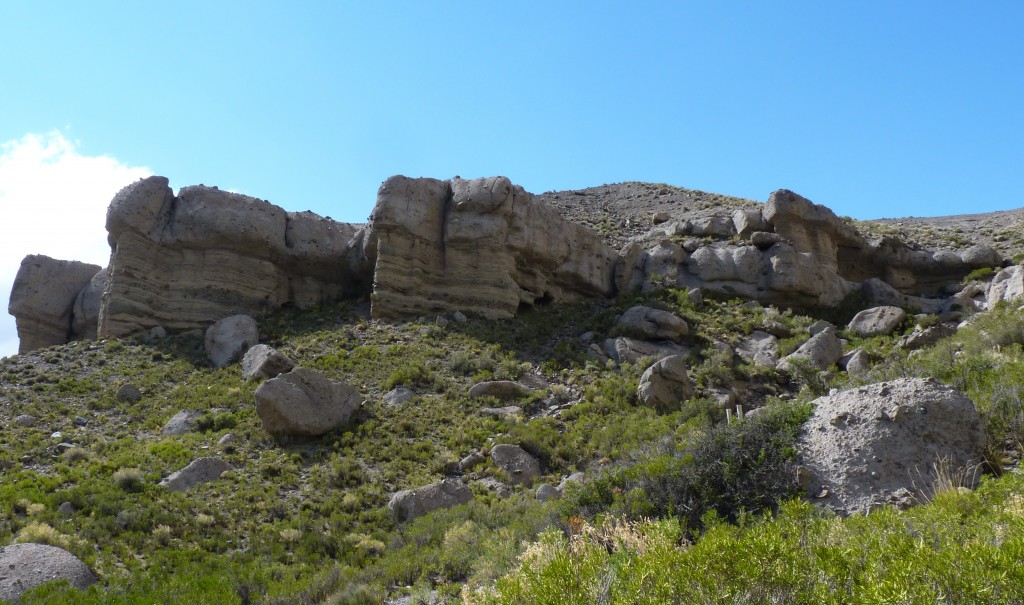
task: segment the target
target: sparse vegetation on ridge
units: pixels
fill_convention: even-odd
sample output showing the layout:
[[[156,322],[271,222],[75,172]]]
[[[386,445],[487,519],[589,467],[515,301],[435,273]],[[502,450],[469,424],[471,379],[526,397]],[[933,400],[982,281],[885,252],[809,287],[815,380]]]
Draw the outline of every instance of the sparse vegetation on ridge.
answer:
[[[262,431],[253,409],[255,384],[242,381],[238,367],[209,368],[196,335],[178,335],[155,347],[128,341],[78,342],[0,361],[3,481],[0,485],[0,540],[40,541],[68,548],[101,576],[100,585],[72,595],[67,587],[47,586],[26,594],[22,603],[148,603],[157,594],[168,603],[380,603],[389,593],[436,594],[470,602],[591,602],[600,595],[625,604],[641,588],[646,602],[713,602],[717,585],[743,602],[889,602],[904,592],[906,602],[933,602],[942,594],[995,603],[1019,602],[1020,580],[1007,562],[1020,560],[1024,537],[1017,509],[1024,492],[1016,472],[989,479],[972,495],[945,489],[927,506],[839,520],[797,501],[776,505],[795,492],[790,448],[808,400],[825,389],[901,376],[935,376],[966,391],[977,403],[992,441],[993,468],[1013,464],[1024,435],[1018,384],[1024,384],[1024,316],[1009,306],[985,315],[955,336],[911,356],[895,349],[900,333],[867,339],[846,336],[881,362],[866,376],[811,372],[802,377],[723,356],[719,341],[734,345],[771,319],[794,332],[780,347],[790,353],[804,338],[813,318],[734,302],[709,301],[698,309],[683,291],[667,290],[617,300],[613,306],[556,306],[532,310],[510,321],[377,323],[368,320],[364,310],[349,303],[308,312],[286,311],[261,322],[262,338],[302,365],[355,385],[369,401],[351,426],[312,442],[280,446]],[[617,364],[587,354],[586,331],[603,340],[623,311],[636,303],[660,306],[685,319],[690,327],[688,360],[698,396],[660,414],[636,403],[636,383],[648,360]],[[585,469],[591,481],[568,489],[562,501],[539,502],[529,488],[519,486],[504,498],[477,482],[472,503],[428,514],[399,527],[384,508],[391,493],[455,474],[460,458],[499,443],[516,443],[541,460],[545,483]],[[492,416],[478,411],[499,401],[469,399],[468,387],[483,379],[521,379],[542,378],[549,386],[515,403],[524,409],[520,416]],[[184,493],[168,492],[159,481],[195,458],[216,453],[232,465],[226,477]],[[764,413],[731,425],[715,395],[724,388]],[[202,413],[194,431],[178,436],[162,435],[162,424],[183,408]],[[386,405],[381,396],[395,385],[411,388],[416,395],[404,404]],[[138,403],[116,401],[114,392],[128,382],[144,393]],[[502,472],[486,461],[470,471],[478,478],[502,478]],[[914,573],[931,579],[920,587],[906,587]],[[22,427],[12,419],[30,413],[36,423]],[[993,588],[987,594],[973,588],[984,581]],[[219,446],[227,432],[237,438]]]

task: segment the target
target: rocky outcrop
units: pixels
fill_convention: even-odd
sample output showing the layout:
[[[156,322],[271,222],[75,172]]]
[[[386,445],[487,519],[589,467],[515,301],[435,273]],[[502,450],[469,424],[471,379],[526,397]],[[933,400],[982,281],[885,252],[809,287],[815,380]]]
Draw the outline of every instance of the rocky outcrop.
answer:
[[[355,291],[365,291],[371,265],[363,255],[362,237],[356,226],[333,221],[308,212],[288,212],[266,201],[205,186],[185,187],[174,197],[165,177],[149,177],[122,189],[113,199],[107,213],[108,240],[112,249],[108,280],[102,295],[98,323],[99,337],[123,336],[159,326],[174,330],[201,327],[233,313],[259,316],[285,305],[305,308],[336,300]]]
[[[40,348],[65,343],[74,338],[83,338],[89,335],[87,326],[79,325],[86,334],[76,334],[74,330],[73,314],[77,297],[100,270],[98,266],[74,261],[58,260],[42,255],[30,255],[23,260],[16,277],[11,291],[8,310],[15,318],[20,341],[19,352],[24,353]]]
[[[302,368],[296,368],[289,372],[264,382],[255,392],[256,410],[264,429],[276,438],[313,438],[345,425],[362,404],[363,398],[353,387],[343,382],[330,379],[313,370]]]
[[[64,549],[49,545],[30,543],[18,543],[0,548],[0,567],[3,571],[0,575],[0,599],[18,603],[22,594],[32,588],[51,581],[67,580],[73,588],[84,589],[97,582],[97,578],[81,560]]]
[[[435,510],[467,503],[473,499],[473,495],[469,488],[459,481],[447,479],[439,482],[414,489],[400,491],[394,494],[388,503],[387,507],[392,517],[399,523],[406,522]]]
[[[999,302],[1016,300],[1024,297],[1024,266],[1016,265],[1000,270],[993,278],[986,289],[985,296],[986,309],[992,310]]]
[[[982,462],[985,437],[973,402],[957,390],[931,379],[902,379],[852,389],[815,400],[813,415],[803,428],[798,449],[805,474],[804,486],[811,495],[842,514],[859,513],[891,501],[902,491],[930,497],[936,465],[944,466],[950,475],[965,468],[969,470]],[[969,482],[975,475],[969,472],[962,476]]]
[[[376,252],[371,314],[376,318],[401,318],[457,310],[490,318],[511,318],[521,306],[573,300],[586,296],[609,296],[615,293],[614,272],[617,255],[592,230],[564,219],[555,211],[503,177],[468,180],[455,178],[450,181],[395,176],[382,183],[372,217],[371,245]]]

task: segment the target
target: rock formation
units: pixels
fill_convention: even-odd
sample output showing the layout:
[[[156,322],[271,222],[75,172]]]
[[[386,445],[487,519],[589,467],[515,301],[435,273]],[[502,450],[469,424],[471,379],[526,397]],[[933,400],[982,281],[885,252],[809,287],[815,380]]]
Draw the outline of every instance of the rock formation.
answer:
[[[20,340],[19,352],[24,353],[40,348],[58,344],[63,344],[76,337],[73,327],[73,313],[78,295],[101,269],[99,266],[73,261],[57,260],[41,255],[30,255],[23,260],[14,282],[8,307],[9,313],[15,317]]]
[[[971,271],[1004,262],[993,249],[977,245],[962,251],[922,249],[891,236],[870,239],[826,208],[785,189],[772,193],[767,203],[722,209],[722,213],[662,222],[645,235],[636,236],[617,252],[594,230],[564,218],[551,202],[560,202],[558,194],[532,195],[503,177],[443,180],[395,176],[382,183],[369,226],[340,223],[308,212],[288,212],[263,200],[204,186],[183,187],[176,197],[163,177],[149,177],[125,187],[112,200],[106,218],[112,260],[107,268],[33,256],[27,257],[11,295],[10,312],[17,317],[23,352],[76,338],[119,337],[158,328],[174,331],[205,327],[227,315],[248,314],[257,318],[284,305],[305,308],[347,297],[370,296],[374,318],[401,319],[445,312],[464,320],[463,311],[487,318],[511,318],[524,306],[597,297],[667,285],[798,309],[847,306],[887,305],[926,312],[982,308],[1023,293],[1019,268],[1003,270],[986,291],[976,284],[970,291],[952,287]],[[677,340],[686,330],[666,338]]]
[[[533,196],[503,177],[468,180],[456,178],[449,181],[395,176],[382,183],[372,217],[371,246],[376,252],[371,314],[376,318],[399,318],[455,310],[473,313],[488,318],[512,318],[521,305],[572,300],[585,296],[609,296],[613,294],[616,253],[588,228],[566,221],[556,210],[536,201]]]
[[[149,177],[125,187],[113,199],[107,213],[108,240],[112,249],[109,274],[101,299],[97,332],[101,338],[127,335],[160,325],[172,330],[201,327],[226,316],[243,313],[257,317],[287,304],[303,308],[338,299],[363,287],[369,278],[369,264],[363,259],[359,228],[306,212],[289,212],[262,200],[205,186],[184,187],[175,198],[165,177]]]

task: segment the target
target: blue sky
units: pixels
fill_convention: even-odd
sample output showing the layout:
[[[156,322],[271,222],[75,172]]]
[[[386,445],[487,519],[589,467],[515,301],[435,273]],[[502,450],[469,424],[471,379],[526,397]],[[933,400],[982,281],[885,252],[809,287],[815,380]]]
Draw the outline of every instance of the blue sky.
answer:
[[[103,238],[103,209],[118,186],[111,181],[148,172],[169,176],[173,187],[202,183],[252,194],[292,210],[311,210],[340,220],[365,221],[381,181],[393,174],[436,177],[505,175],[534,192],[631,180],[653,181],[764,200],[773,189],[788,187],[843,214],[862,218],[963,213],[1024,206],[1024,8],[1019,2],[553,2],[102,2],[40,2],[0,3],[1,164],[35,139],[63,150],[48,166],[67,160],[101,159],[116,170],[93,174],[96,184],[50,170],[45,178],[21,168],[0,185],[6,229],[35,235],[33,249],[0,254],[47,253],[52,240],[91,236],[90,250]],[[30,181],[38,192],[54,190],[49,202],[24,202],[14,178]],[[63,232],[52,225],[64,215],[76,217]]]

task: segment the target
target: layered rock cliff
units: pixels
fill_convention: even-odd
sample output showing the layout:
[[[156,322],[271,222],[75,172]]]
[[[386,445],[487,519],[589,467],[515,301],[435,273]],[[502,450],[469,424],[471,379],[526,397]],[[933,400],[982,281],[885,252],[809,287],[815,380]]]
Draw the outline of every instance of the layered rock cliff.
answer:
[[[128,186],[116,195],[107,212],[108,239],[112,252],[99,306],[97,334],[101,337],[121,336],[157,326],[174,329],[204,326],[225,316],[242,313],[257,316],[289,304],[304,309],[365,290],[369,282],[371,266],[363,255],[360,226],[336,222],[308,212],[295,213],[255,198],[203,186],[185,187],[175,198],[165,177],[150,177]]]
[[[203,327],[232,314],[260,315],[285,306],[305,308],[347,297],[370,297],[374,318],[399,319],[457,310],[489,318],[512,318],[522,307],[666,286],[702,289],[706,293],[801,309],[844,306],[849,300],[929,312],[984,307],[1015,289],[1017,273],[999,274],[1003,289],[961,285],[961,279],[975,269],[1009,264],[989,246],[931,250],[891,235],[875,236],[859,231],[851,221],[786,189],[774,192],[765,204],[661,186],[633,184],[535,196],[504,177],[443,180],[395,176],[382,183],[369,225],[344,224],[306,212],[288,212],[266,201],[205,186],[184,187],[175,197],[165,177],[150,177],[127,186],[111,200],[106,223],[112,258],[107,268],[28,256],[11,295],[10,312],[17,317],[23,351],[82,338],[125,336],[159,326],[172,330]],[[647,197],[657,201],[657,213],[624,218],[616,204]]]
[[[371,315],[378,318],[398,318],[458,309],[490,318],[513,318],[521,305],[613,295],[616,252],[591,230],[563,219],[561,215],[503,177],[468,180],[458,178],[448,181],[391,177],[381,186],[371,220],[371,235],[376,255]]]

